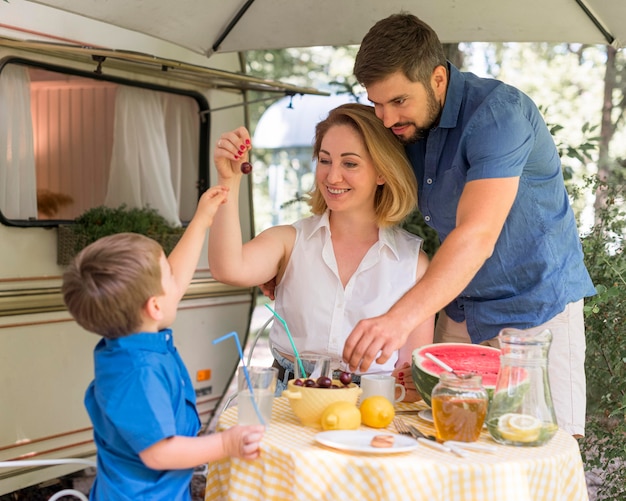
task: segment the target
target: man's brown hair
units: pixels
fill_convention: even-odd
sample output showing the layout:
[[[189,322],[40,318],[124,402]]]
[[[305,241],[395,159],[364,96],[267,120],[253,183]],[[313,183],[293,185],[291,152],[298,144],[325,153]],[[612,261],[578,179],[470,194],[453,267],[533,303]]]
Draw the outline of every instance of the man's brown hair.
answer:
[[[435,68],[441,65],[447,68],[447,62],[442,46],[436,33],[430,26],[415,16],[407,13],[402,12],[390,16],[377,22],[369,31],[363,39],[355,60],[354,74],[359,83],[366,87],[374,83],[380,82],[391,75],[400,71],[412,82],[418,82],[427,85]]]

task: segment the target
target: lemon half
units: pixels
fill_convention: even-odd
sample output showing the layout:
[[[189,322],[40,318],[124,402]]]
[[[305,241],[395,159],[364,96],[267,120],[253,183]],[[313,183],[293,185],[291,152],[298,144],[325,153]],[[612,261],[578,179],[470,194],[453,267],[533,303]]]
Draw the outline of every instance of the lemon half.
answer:
[[[531,415],[514,413],[508,413],[501,416],[498,421],[498,430],[503,438],[510,441],[515,442],[527,443],[537,441],[540,435],[542,427],[542,422],[537,418]]]

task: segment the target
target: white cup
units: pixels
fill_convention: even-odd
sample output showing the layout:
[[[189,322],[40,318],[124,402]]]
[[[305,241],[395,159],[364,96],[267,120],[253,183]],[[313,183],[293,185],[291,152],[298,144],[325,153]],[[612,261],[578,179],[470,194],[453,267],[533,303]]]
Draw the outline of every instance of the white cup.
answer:
[[[361,385],[362,393],[360,399],[361,402],[367,398],[373,396],[382,396],[386,398],[392,403],[400,402],[405,399],[406,392],[404,386],[396,383],[396,377],[384,375],[373,374],[369,375],[361,375]],[[396,398],[396,390],[398,389],[400,393],[398,398]]]

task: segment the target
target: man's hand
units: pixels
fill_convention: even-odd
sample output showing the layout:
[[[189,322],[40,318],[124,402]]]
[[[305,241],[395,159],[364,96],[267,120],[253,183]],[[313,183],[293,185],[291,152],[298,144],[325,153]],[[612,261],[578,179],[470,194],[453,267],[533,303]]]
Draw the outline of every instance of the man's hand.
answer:
[[[349,366],[350,371],[354,372],[358,369],[363,372],[367,371],[374,360],[380,364],[385,363],[395,351],[405,344],[409,331],[400,323],[394,321],[393,317],[388,313],[384,315],[359,321],[345,342],[342,358]]]

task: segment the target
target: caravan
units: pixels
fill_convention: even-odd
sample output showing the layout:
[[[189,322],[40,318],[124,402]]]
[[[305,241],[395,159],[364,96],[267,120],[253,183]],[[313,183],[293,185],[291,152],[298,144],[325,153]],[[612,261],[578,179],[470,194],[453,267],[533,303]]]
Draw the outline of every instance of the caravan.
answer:
[[[213,182],[210,164],[211,148],[220,133],[245,123],[247,90],[263,90],[274,96],[312,91],[244,76],[237,53],[215,55],[206,66],[207,59],[159,40],[30,3],[14,1],[0,4],[0,240],[0,463],[0,495],[84,468],[96,456],[90,425],[83,403],[83,394],[93,375],[92,351],[99,338],[81,329],[66,311],[61,294],[61,280],[67,251],[61,231],[87,210],[102,206],[153,207],[173,225],[184,225],[193,215],[199,194]],[[239,360],[236,344],[211,345],[213,339],[235,330],[244,345],[254,304],[254,290],[220,284],[212,278],[204,251],[198,270],[181,304],[175,325],[177,345],[195,384],[199,413],[206,426],[229,385]],[[251,237],[253,229],[250,185],[240,197],[244,236]],[[102,48],[108,39],[126,50]],[[70,458],[75,462],[52,466],[45,463]],[[7,461],[28,460],[15,468]]]

